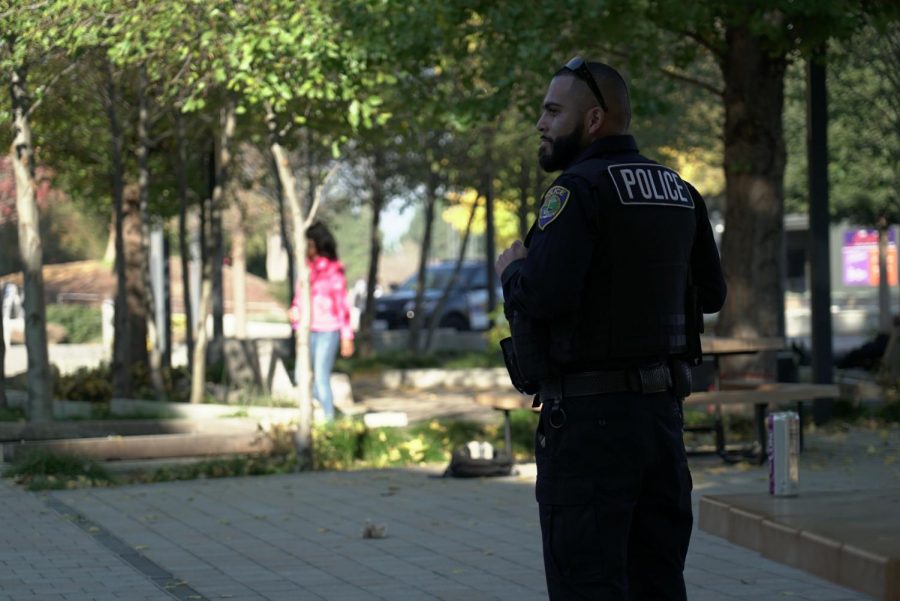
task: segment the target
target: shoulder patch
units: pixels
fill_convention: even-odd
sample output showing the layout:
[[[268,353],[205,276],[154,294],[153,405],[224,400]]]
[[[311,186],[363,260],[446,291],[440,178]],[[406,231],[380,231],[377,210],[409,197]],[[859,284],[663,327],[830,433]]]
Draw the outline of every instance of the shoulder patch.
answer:
[[[570,190],[561,186],[551,186],[544,195],[539,215],[538,226],[542,230],[559,216],[565,207],[571,194]]]
[[[694,209],[694,202],[687,186],[676,172],[664,166],[651,163],[634,163],[630,164],[618,164],[609,166],[608,171],[612,179],[622,205],[648,205],[667,206],[690,209]]]

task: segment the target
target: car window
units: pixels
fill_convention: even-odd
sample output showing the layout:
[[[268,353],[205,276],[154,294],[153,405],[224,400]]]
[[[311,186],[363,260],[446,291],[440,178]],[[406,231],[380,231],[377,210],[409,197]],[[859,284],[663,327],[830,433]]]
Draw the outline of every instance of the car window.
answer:
[[[437,268],[429,268],[426,272],[426,289],[431,290],[443,290],[449,281],[453,273],[453,267],[448,268],[441,267]],[[418,278],[416,273],[405,281],[397,290],[415,292]],[[461,273],[457,280],[457,285],[463,277]]]
[[[488,284],[487,279],[487,272],[485,266],[481,265],[473,266],[468,285],[469,289],[478,289],[487,288]]]

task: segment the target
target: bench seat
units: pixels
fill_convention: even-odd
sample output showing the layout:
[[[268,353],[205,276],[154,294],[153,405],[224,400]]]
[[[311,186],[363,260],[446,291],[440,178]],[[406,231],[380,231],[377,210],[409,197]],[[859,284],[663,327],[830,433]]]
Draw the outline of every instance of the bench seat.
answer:
[[[765,461],[767,432],[765,418],[770,406],[796,402],[800,414],[802,427],[802,403],[818,399],[837,399],[840,395],[840,386],[833,384],[788,383],[745,380],[741,381],[721,381],[722,387],[728,389],[694,392],[684,400],[685,407],[705,407],[714,406],[713,421],[707,425],[686,427],[685,431],[715,432],[715,452],[726,461],[731,460],[726,448],[726,435],[721,405],[744,405],[753,407],[757,439],[749,453],[750,457],[760,463]],[[510,440],[509,412],[518,409],[532,409],[532,396],[519,394],[513,391],[502,390],[477,392],[474,396],[475,403],[503,411],[506,440]]]
[[[722,390],[695,392],[685,399],[685,406],[696,406],[708,404],[720,404],[724,405],[743,404],[774,404],[800,402],[821,398],[837,399],[840,393],[838,385],[830,384],[821,384],[766,382],[734,386],[732,390],[732,385],[722,382]]]

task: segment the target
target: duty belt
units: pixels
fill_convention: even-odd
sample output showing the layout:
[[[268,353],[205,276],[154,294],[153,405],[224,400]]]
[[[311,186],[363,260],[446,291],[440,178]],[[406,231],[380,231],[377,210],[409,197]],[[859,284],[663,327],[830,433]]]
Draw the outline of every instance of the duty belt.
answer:
[[[541,383],[539,394],[544,399],[563,398],[625,392],[635,392],[643,394],[657,393],[671,389],[673,381],[669,367],[665,364],[657,364],[649,366],[622,370],[584,372],[564,375]]]

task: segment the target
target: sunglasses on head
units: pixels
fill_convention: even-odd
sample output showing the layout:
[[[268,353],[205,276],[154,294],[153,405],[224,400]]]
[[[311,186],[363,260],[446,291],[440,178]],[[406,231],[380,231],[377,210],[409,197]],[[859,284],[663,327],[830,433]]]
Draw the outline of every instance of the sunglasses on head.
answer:
[[[587,63],[581,56],[576,56],[566,63],[563,68],[572,73],[588,85],[598,102],[600,106],[603,110],[608,112],[608,108],[602,93],[587,65]]]

